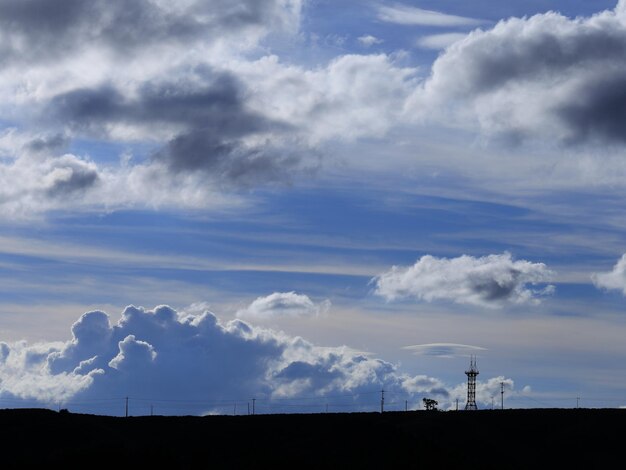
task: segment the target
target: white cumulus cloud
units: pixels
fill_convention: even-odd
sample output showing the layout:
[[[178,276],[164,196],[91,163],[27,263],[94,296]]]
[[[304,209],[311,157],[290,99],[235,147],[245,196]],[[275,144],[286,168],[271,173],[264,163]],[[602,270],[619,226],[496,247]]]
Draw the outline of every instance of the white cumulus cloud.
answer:
[[[359,43],[366,47],[370,47],[377,44],[381,44],[384,41],[372,35],[363,35],[358,38]]]
[[[593,283],[597,288],[611,290],[621,290],[625,296],[626,294],[626,253],[616,263],[610,272],[593,273],[591,277]]]
[[[626,102],[623,91],[626,83],[626,3],[622,0],[614,10],[603,11],[590,17],[569,18],[554,11],[527,17],[502,20],[492,28],[474,30],[465,37],[449,46],[433,65],[431,75],[422,87],[417,87],[411,107],[417,115],[430,116],[438,115],[442,119],[464,125],[475,125],[487,134],[504,135],[516,142],[531,139],[545,139],[567,144],[577,144],[589,142],[626,144],[626,128],[623,118]]]
[[[499,307],[505,304],[536,304],[540,302],[540,296],[551,292],[554,288],[550,285],[538,291],[527,286],[544,283],[550,279],[551,273],[543,263],[535,263],[524,260],[513,260],[509,253],[477,258],[465,255],[455,258],[439,258],[428,255],[421,257],[413,266],[403,267],[394,266],[391,270],[381,274],[372,280],[376,285],[375,293],[389,300],[411,297],[428,302],[440,300],[452,301],[457,303],[491,307]]]
[[[263,297],[258,297],[247,307],[238,311],[236,316],[244,318],[247,317],[261,319],[265,318],[280,317],[316,316],[327,312],[332,303],[327,299],[318,303],[313,302],[307,295],[299,294],[292,292],[277,292]]]

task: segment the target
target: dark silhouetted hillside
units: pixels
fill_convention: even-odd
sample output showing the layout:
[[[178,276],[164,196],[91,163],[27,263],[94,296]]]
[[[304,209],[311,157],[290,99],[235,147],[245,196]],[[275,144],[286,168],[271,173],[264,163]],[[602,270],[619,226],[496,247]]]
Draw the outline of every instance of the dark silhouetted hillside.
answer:
[[[626,410],[604,409],[550,409],[456,412],[411,412],[234,416],[184,417],[135,417],[123,418],[31,410],[0,410],[2,459],[3,469],[51,463],[63,464],[66,468],[158,463],[174,469],[202,465],[208,468],[336,468],[350,464],[352,468],[458,468],[503,469],[563,468],[567,465],[585,469],[606,468],[620,459],[625,435]]]

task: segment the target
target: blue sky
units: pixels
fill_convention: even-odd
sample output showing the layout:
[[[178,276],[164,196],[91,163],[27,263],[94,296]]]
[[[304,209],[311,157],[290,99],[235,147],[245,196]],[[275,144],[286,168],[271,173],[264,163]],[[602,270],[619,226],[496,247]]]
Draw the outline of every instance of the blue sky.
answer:
[[[242,413],[252,396],[269,410],[308,411],[329,403],[340,409],[376,409],[376,391],[389,390],[389,407],[419,406],[423,397],[435,397],[445,409],[465,402],[464,375],[471,354],[479,357],[479,407],[488,408],[504,382],[509,407],[559,406],[626,407],[626,383],[623,379],[626,280],[624,202],[625,155],[626,3],[613,1],[522,2],[273,0],[229,2],[217,0],[106,2],[0,0],[0,88],[4,97],[0,112],[0,404],[58,406],[118,414],[120,397],[130,396],[137,404],[158,403],[162,412],[230,413],[235,402]],[[214,382],[226,384],[208,397],[203,390]]]

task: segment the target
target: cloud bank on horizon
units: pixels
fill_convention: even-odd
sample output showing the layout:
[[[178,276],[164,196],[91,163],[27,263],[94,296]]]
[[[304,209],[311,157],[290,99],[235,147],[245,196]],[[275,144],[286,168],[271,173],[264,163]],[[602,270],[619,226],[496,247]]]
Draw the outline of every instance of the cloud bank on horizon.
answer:
[[[167,414],[168,405],[189,406],[193,413],[231,413],[232,404],[245,402],[255,398],[280,410],[281,404],[291,407],[289,411],[308,411],[311,403],[322,405],[331,399],[334,404],[352,410],[377,410],[379,390],[384,387],[392,404],[394,397],[419,402],[422,396],[436,397],[442,406],[452,406],[453,401],[464,397],[464,385],[448,386],[436,378],[402,374],[395,365],[345,347],[319,347],[300,337],[292,337],[278,331],[257,327],[238,319],[222,324],[212,312],[194,313],[178,312],[163,304],[151,310],[130,306],[126,308],[117,324],[111,325],[107,314],[101,311],[86,312],[72,325],[72,339],[66,342],[45,344],[0,343],[0,400],[8,400],[14,405],[35,403],[47,406],[63,406],[89,412],[120,414],[120,398],[129,397],[136,403],[158,403],[161,413]],[[479,384],[477,399],[485,404],[504,379],[512,392],[514,385],[512,379],[499,378]]]

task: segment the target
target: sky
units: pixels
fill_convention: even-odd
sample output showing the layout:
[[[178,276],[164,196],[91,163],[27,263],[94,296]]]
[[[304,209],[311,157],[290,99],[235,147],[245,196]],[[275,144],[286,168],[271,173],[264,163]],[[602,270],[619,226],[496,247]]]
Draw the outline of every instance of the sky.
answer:
[[[130,414],[233,414],[285,412],[377,411],[385,389],[385,410],[421,409],[424,398],[437,399],[440,409],[464,409],[469,358],[477,357],[477,408],[626,407],[626,317],[626,205],[626,1],[372,0],[183,0],[0,0],[0,339],[0,407],[38,406],[123,416],[127,397]]]

